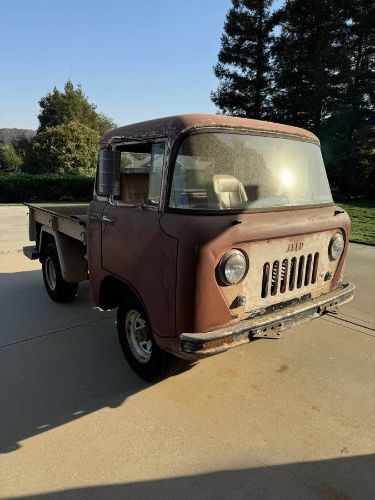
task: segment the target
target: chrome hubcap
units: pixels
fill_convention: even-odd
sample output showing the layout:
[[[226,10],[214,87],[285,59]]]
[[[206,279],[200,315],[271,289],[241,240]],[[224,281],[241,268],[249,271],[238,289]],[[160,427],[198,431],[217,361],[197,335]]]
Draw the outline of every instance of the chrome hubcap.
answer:
[[[45,263],[46,271],[46,280],[49,288],[53,291],[56,289],[56,272],[54,264],[52,259],[49,255],[46,259]]]
[[[152,345],[151,336],[145,320],[139,312],[135,310],[131,310],[127,312],[125,328],[129,345],[133,355],[138,362],[145,364],[150,360],[152,352]]]

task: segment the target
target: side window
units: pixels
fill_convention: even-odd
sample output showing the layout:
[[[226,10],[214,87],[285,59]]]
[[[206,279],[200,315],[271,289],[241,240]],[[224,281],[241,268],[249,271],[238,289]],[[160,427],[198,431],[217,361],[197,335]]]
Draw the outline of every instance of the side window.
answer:
[[[162,180],[163,172],[164,158],[165,144],[163,143],[152,144],[151,161],[150,169],[149,184],[148,203],[155,205],[159,205],[161,192]]]
[[[159,206],[164,160],[164,143],[149,143],[122,144],[116,147],[121,153],[120,200],[124,203],[132,205],[143,203]]]

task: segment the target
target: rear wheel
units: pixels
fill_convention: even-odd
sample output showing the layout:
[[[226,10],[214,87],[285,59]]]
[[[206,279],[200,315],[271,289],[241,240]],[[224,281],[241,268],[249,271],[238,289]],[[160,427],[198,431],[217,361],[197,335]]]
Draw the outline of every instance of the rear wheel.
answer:
[[[151,382],[161,378],[168,372],[171,356],[159,348],[155,341],[147,320],[147,317],[142,307],[136,299],[128,298],[122,302],[117,311],[117,325],[119,340],[124,354],[128,362],[135,372],[145,380]]]
[[[42,269],[44,282],[47,292],[52,300],[61,303],[70,302],[76,296],[78,288],[78,283],[69,283],[65,281],[62,275],[61,268],[56,247],[54,244],[50,243],[45,248],[42,255]]]

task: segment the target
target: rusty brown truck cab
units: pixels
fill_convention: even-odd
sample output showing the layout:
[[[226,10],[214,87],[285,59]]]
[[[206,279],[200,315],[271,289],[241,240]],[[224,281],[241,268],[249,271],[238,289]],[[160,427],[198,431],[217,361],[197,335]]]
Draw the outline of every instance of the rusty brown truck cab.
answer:
[[[88,208],[86,241],[89,275],[95,303],[105,309],[118,308],[118,328],[121,345],[129,362],[140,375],[150,380],[160,375],[169,353],[192,360],[218,353],[260,337],[278,338],[283,330],[317,317],[352,300],[354,286],[342,279],[348,246],[350,226],[349,216],[333,202],[317,138],[308,131],[284,125],[254,120],[212,115],[182,115],[126,126],[112,131],[102,139],[94,197]]]

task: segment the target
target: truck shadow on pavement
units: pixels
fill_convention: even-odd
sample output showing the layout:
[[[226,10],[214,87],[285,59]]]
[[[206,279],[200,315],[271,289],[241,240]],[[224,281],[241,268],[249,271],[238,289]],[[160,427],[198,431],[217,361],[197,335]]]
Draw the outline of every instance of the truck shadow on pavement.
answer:
[[[19,497],[10,497],[14,499],[54,500],[77,499],[132,499],[142,498],[163,499],[168,498],[189,500],[193,498],[228,498],[297,499],[312,499],[323,498],[333,500],[367,499],[372,500],[375,494],[375,454],[315,461],[258,467],[247,469],[216,471],[211,473],[138,482],[84,487]]]
[[[88,286],[83,286],[75,303],[64,305],[52,303],[42,287],[39,270],[16,273],[0,273],[0,300],[1,308],[0,331],[0,453],[12,452],[20,448],[19,441],[49,430],[106,407],[114,408],[120,405],[131,395],[148,387],[130,368],[124,359],[117,337],[114,311],[106,313],[93,307]]]

